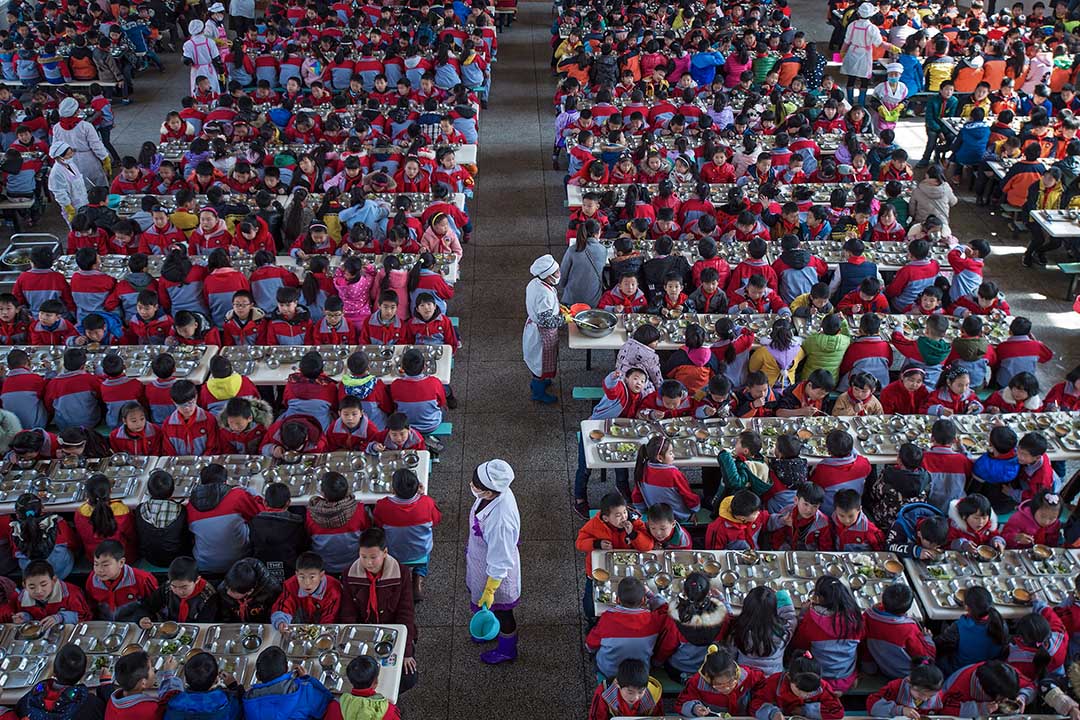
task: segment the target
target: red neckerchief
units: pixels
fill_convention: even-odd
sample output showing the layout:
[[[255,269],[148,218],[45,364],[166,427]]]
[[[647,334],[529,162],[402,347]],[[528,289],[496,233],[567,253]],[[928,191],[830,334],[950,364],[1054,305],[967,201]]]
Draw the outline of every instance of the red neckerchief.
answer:
[[[379,574],[373,574],[365,570],[365,573],[370,583],[368,595],[368,604],[369,620],[377,623],[379,615],[379,611],[377,595],[377,581],[381,575],[381,571]]]
[[[206,582],[201,576],[196,580],[194,590],[189,597],[180,599],[177,618],[179,622],[186,622],[189,617],[189,600],[199,596],[206,586]]]

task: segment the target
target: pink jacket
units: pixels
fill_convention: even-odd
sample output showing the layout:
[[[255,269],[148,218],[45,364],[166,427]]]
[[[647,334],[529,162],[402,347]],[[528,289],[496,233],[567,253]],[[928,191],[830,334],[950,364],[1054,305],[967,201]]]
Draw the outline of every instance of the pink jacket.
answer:
[[[404,270],[393,270],[391,274],[388,285],[388,289],[394,290],[398,296],[397,318],[405,323],[409,318],[409,296],[407,284],[408,280],[408,273]],[[373,304],[378,302],[378,297],[382,289],[382,282],[385,275],[385,270],[379,269],[371,286],[371,295]]]
[[[344,305],[344,315],[352,327],[360,328],[372,312],[372,305],[371,294],[375,272],[374,265],[368,264],[359,279],[351,283],[347,280],[339,267],[333,278],[333,283]]]
[[[435,234],[432,228],[428,227],[421,238],[420,243],[423,249],[436,254],[446,254],[453,253],[459,260],[463,254],[462,247],[457,235],[452,229],[448,231],[446,235],[441,238]]]

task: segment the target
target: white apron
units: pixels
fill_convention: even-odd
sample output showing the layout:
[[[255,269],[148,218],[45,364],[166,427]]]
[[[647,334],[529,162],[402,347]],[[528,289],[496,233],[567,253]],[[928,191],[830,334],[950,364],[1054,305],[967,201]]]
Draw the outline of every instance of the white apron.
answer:
[[[883,42],[880,33],[876,26],[868,20],[860,18],[851,23],[847,28],[844,42],[849,46],[841,65],[841,72],[849,76],[860,78],[870,78],[872,74],[873,62],[872,50]]]
[[[510,610],[519,602],[521,591],[520,559],[518,549],[520,533],[520,518],[515,496],[508,488],[477,514],[476,509],[481,501],[475,500],[470,511],[466,552],[466,585],[469,591],[471,605],[477,606],[489,577],[502,580],[494,595],[492,610]]]
[[[535,377],[541,377],[544,373],[544,344],[542,336],[542,330],[536,323],[537,319],[548,310],[557,316],[559,312],[559,303],[556,290],[543,281],[534,277],[527,286],[525,303],[528,317],[523,330],[522,341],[522,350],[525,363]]]
[[[183,45],[183,56],[191,60],[192,64],[190,68],[190,86],[192,95],[196,90],[196,79],[200,76],[206,76],[209,80],[214,93],[220,93],[221,90],[217,71],[213,64],[213,60],[220,56],[217,47],[211,39],[202,34],[198,34],[189,38]]]

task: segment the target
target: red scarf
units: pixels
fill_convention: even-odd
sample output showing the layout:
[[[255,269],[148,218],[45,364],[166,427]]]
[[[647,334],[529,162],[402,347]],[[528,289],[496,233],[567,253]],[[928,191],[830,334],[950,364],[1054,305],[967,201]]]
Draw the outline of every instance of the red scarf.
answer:
[[[189,606],[188,604],[190,599],[198,597],[206,586],[206,582],[201,576],[196,580],[194,589],[189,597],[180,599],[177,618],[179,622],[186,622],[189,617]]]
[[[382,573],[375,574],[365,571],[369,582],[368,604],[369,622],[378,623],[379,611],[377,595],[377,581]]]
[[[59,123],[62,128],[66,130],[73,130],[82,119],[77,116],[70,117],[60,117]]]

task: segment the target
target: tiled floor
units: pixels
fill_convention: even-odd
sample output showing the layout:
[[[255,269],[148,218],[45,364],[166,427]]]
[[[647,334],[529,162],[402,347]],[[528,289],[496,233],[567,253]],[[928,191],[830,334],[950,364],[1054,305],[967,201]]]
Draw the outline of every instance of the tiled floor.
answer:
[[[439,720],[480,712],[489,717],[582,718],[590,695],[591,670],[583,650],[579,603],[583,562],[572,546],[580,523],[570,513],[570,485],[576,462],[575,428],[591,409],[591,403],[569,400],[573,386],[598,385],[614,355],[597,352],[593,370],[585,371],[584,353],[564,348],[554,392],[567,401],[551,408],[528,402],[528,375],[520,354],[524,286],[529,262],[546,251],[562,258],[566,222],[562,173],[550,170],[553,80],[549,71],[550,3],[528,2],[521,5],[519,22],[501,36],[491,107],[483,113],[477,196],[469,208],[477,224],[472,243],[466,246],[462,280],[450,312],[460,318],[464,346],[457,355],[452,382],[462,406],[449,415],[455,431],[433,476],[431,490],[443,510],[428,582],[428,600],[418,606],[420,685],[400,700],[405,717]],[[503,457],[517,469],[515,488],[522,514],[523,601],[521,608],[521,657],[515,665],[490,668],[482,665],[467,632],[467,599],[463,584],[463,549],[471,495],[466,486],[475,464],[493,457]],[[1041,374],[1047,386],[1080,361],[1079,318],[1063,298],[1065,281],[1052,270],[1025,270],[1019,265],[1020,242],[1011,238],[1003,221],[963,201],[952,214],[952,225],[963,240],[985,236],[996,246],[986,273],[1003,287],[1016,313],[1031,316],[1040,336],[1058,352]],[[188,73],[172,55],[170,74],[140,77],[136,104],[118,109],[114,143],[122,154],[135,153],[144,139],[156,140],[160,121],[175,106]],[[826,39],[822,3],[792,0],[793,21],[816,39]],[[922,128],[915,120],[899,129],[900,142],[913,153],[922,151]],[[594,500],[614,487],[594,477],[591,491]],[[60,227],[55,216],[46,227]]]

